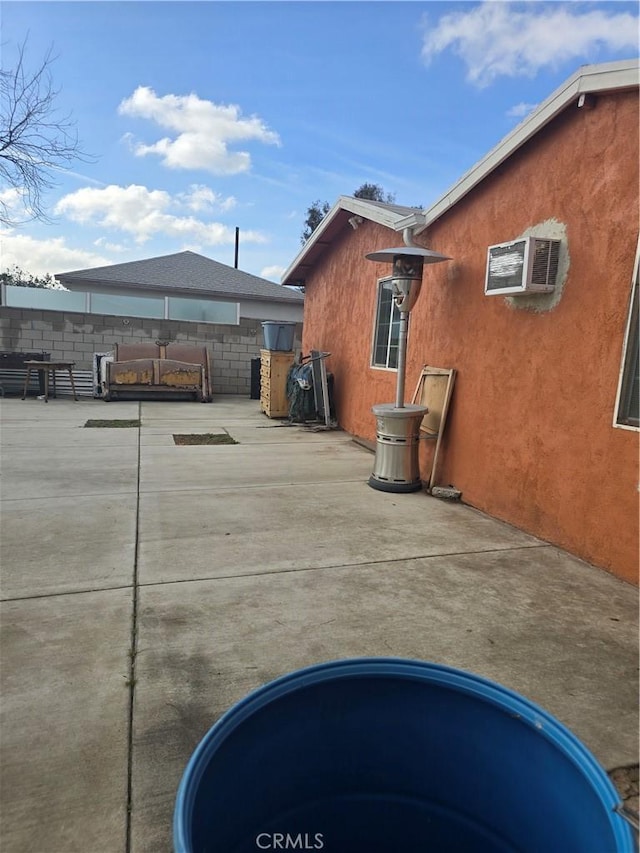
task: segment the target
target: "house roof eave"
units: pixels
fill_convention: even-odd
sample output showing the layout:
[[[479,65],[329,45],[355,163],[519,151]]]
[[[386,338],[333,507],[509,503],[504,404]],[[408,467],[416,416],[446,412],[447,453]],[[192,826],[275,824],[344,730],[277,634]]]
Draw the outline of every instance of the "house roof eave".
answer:
[[[331,242],[330,237],[348,221],[346,214],[358,216],[389,228],[394,231],[403,230],[398,228],[398,223],[408,219],[417,223],[424,220],[423,214],[418,210],[407,215],[408,207],[396,206],[341,195],[326,215],[281,277],[281,284],[297,284],[304,279],[304,273],[314,265],[316,259]]]

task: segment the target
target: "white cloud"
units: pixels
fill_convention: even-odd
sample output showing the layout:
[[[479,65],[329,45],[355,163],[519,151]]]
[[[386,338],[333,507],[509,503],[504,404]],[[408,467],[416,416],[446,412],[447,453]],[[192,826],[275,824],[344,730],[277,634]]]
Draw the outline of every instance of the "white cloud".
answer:
[[[100,247],[102,247],[110,252],[119,253],[130,251],[130,247],[126,245],[122,244],[115,243],[107,241],[105,237],[100,237],[93,241],[93,245]]]
[[[161,235],[199,241],[202,245],[218,245],[234,242],[235,230],[219,222],[206,221],[190,216],[177,216],[169,212],[174,207],[181,207],[182,201],[181,196],[173,197],[166,191],[149,189],[139,185],[120,186],[111,184],[103,189],[85,187],[62,198],[55,207],[56,214],[64,215],[76,223],[95,225],[131,234],[137,243],[142,244],[155,235]],[[243,240],[260,244],[266,242],[266,237],[259,232],[247,230],[243,234]]]
[[[23,219],[30,219],[33,215],[29,205],[29,198],[25,188],[21,187],[17,188],[8,188],[0,191],[0,212],[4,220],[16,223]]]
[[[0,191],[0,203],[4,204],[10,207],[14,207],[22,204],[23,199],[25,195],[25,190],[22,188],[8,188]]]
[[[123,100],[117,109],[121,115],[147,119],[164,129],[174,132],[172,137],[166,136],[151,144],[134,143],[130,134],[126,134],[137,156],[158,155],[166,167],[177,169],[201,169],[217,174],[229,175],[247,171],[252,163],[248,151],[231,151],[228,146],[239,142],[252,140],[267,144],[280,144],[279,135],[273,131],[257,116],[244,117],[238,105],[224,105],[201,99],[194,93],[183,96],[170,94],[160,97],[149,87],[139,86],[130,97]]]
[[[237,203],[235,198],[231,196],[225,198],[218,194],[209,187],[204,185],[192,184],[186,192],[178,194],[176,197],[185,207],[195,212],[206,211],[216,209],[226,212],[232,209]]]
[[[26,272],[37,276],[52,275],[63,271],[111,264],[111,260],[100,254],[70,247],[63,237],[38,240],[23,234],[17,234],[10,230],[0,231],[0,249],[3,269],[12,268],[16,265]]]
[[[106,183],[104,182],[81,173],[57,166],[52,166],[51,168],[59,172],[63,172],[65,176],[70,176],[78,179],[85,183],[90,183],[96,186],[105,187]]]
[[[521,102],[507,110],[506,114],[508,117],[523,118],[533,111],[538,105],[524,102]]]
[[[580,6],[533,3],[516,6],[490,0],[467,11],[454,12],[441,17],[436,26],[425,32],[422,56],[427,65],[438,55],[449,49],[461,57],[467,67],[467,79],[480,87],[487,86],[500,76],[533,76],[544,66],[556,67],[568,61],[591,59],[601,47],[619,51],[630,50],[635,56],[638,45],[638,17],[626,12],[609,12],[599,9],[584,11]]]
[[[278,265],[272,265],[263,268],[260,273],[261,277],[279,282],[286,269],[285,267]]]

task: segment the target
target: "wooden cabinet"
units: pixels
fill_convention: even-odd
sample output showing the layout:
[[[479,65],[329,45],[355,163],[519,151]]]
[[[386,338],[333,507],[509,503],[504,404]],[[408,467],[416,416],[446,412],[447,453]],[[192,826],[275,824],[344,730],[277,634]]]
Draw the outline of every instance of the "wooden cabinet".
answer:
[[[262,349],[261,354],[261,394],[260,398],[261,410],[270,418],[287,417],[289,413],[289,405],[286,394],[287,374],[294,361],[294,353],[266,350]]]

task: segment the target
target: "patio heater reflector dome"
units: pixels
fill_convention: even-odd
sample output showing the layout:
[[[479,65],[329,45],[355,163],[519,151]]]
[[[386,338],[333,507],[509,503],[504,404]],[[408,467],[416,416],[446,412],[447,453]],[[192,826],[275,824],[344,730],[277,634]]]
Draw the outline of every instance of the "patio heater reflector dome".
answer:
[[[446,260],[450,260],[451,258],[435,251],[417,246],[399,246],[368,253],[364,256],[369,260],[393,263],[396,257],[422,259],[422,263],[435,263]]]
[[[369,260],[393,264],[391,276],[394,300],[400,312],[408,314],[414,306],[420,292],[424,264],[437,263],[451,258],[434,251],[415,246],[391,247],[364,255]]]

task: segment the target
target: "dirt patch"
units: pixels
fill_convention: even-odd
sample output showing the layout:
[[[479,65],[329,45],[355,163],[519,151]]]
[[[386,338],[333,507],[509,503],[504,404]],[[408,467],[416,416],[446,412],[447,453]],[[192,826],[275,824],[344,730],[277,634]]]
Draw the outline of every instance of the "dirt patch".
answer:
[[[140,419],[124,419],[112,420],[90,419],[84,425],[85,428],[125,428],[140,427]]]
[[[239,443],[229,435],[225,433],[223,434],[174,434],[173,438],[176,445],[234,445]]]
[[[638,813],[639,809],[639,764],[618,768],[609,772],[609,776],[619,793],[626,807]]]

